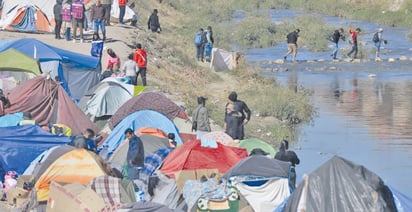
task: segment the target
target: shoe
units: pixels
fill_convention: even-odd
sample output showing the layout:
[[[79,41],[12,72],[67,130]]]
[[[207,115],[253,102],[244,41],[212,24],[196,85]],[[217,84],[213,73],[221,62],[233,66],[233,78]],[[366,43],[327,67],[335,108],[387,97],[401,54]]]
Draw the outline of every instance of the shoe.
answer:
[[[76,43],[76,39],[73,39],[73,43]]]
[[[287,60],[287,56],[284,56],[284,60]]]

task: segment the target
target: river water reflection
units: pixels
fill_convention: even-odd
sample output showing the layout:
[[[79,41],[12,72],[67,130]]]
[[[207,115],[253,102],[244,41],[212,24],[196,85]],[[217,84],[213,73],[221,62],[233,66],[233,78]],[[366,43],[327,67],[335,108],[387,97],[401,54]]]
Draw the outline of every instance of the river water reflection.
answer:
[[[327,61],[322,63],[310,64],[305,63],[262,66],[262,73],[268,77],[275,77],[279,83],[289,87],[303,87],[313,91],[312,101],[319,113],[312,126],[304,126],[301,135],[294,148],[301,160],[301,164],[297,167],[298,183],[302,178],[303,173],[310,173],[334,155],[338,155],[364,166],[377,174],[389,185],[409,196],[412,197],[412,186],[411,182],[412,170],[412,80],[411,61],[398,61],[394,63],[377,63],[373,62],[357,63],[349,63],[345,62],[337,63]],[[410,58],[411,43],[405,41],[407,29],[392,28],[385,31],[392,39],[392,48],[385,57],[398,57],[404,55]],[[282,58],[287,48],[285,43],[271,48],[247,50],[245,57],[248,62],[260,62]],[[321,53],[313,53],[301,48],[297,58],[312,59],[327,58],[329,52]],[[346,23],[356,23],[370,31],[378,26],[371,23],[355,21],[350,21]],[[283,13],[289,15],[294,12],[288,11],[284,12],[271,12],[276,19],[282,18]],[[324,17],[328,21],[339,25],[346,22],[336,18]],[[273,69],[289,70],[281,72],[272,72]]]

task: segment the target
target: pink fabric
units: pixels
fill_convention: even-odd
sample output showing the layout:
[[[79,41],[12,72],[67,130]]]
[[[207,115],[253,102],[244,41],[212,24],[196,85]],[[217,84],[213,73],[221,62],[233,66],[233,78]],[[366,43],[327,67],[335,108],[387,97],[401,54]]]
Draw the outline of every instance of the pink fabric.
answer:
[[[114,65],[118,65],[119,69],[120,67],[120,58],[118,56],[113,58],[114,57],[112,57],[109,55],[107,55],[107,62],[106,69],[110,68],[108,67],[113,67]]]

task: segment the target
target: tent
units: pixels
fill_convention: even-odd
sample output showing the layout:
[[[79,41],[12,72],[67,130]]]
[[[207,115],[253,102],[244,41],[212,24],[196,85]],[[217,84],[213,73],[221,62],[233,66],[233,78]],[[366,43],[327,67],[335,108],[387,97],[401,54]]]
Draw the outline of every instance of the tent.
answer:
[[[222,131],[214,131],[207,133],[203,135],[202,135],[201,139],[202,141],[205,140],[216,142],[221,142],[219,143],[225,144],[225,145],[230,143],[233,142],[233,138],[229,135]]]
[[[34,179],[35,183],[46,169],[56,160],[62,155],[75,149],[75,147],[68,145],[61,145],[59,146],[55,146],[51,148],[46,150],[32,161],[28,167],[26,169],[23,174],[24,175],[34,175]]]
[[[38,62],[34,59],[12,48],[0,53],[0,87],[4,90],[9,90],[16,87],[17,83],[21,81],[25,81],[41,74]],[[12,85],[8,85],[6,81],[7,79],[10,84]]]
[[[306,175],[289,199],[283,211],[328,211],[332,212],[337,211],[397,211],[394,201],[392,193],[379,176],[362,166],[338,156],[334,156],[310,174]]]
[[[5,0],[4,3],[2,17],[0,17],[0,28],[4,30],[17,31],[26,32],[45,33],[49,33],[53,32],[53,27],[50,21],[48,15],[44,11],[44,9],[48,10],[47,12],[52,14],[54,2],[47,0],[42,1],[40,0]]]
[[[30,165],[31,161],[34,159],[44,151],[54,146],[70,143],[71,139],[68,137],[54,135],[44,130],[40,127],[36,125],[21,125],[23,126],[1,127],[0,128],[0,177],[4,176],[4,171],[9,171],[13,170],[20,174],[22,174],[26,168]]]
[[[169,147],[169,144],[168,139],[155,136],[151,135],[140,135],[139,137],[141,140],[143,144],[144,148],[144,154],[147,155],[154,152],[159,149]],[[128,140],[124,140],[118,147],[110,156],[108,160],[111,164],[115,164],[119,166],[122,166],[126,164],[127,152],[128,152],[129,142]]]
[[[175,149],[165,160],[161,168],[161,171],[166,174],[173,177],[176,172],[184,170],[209,169],[218,169],[219,173],[224,173],[228,170],[239,161],[243,158],[233,151],[232,148],[219,143],[217,143],[217,148],[202,147],[200,140],[196,140],[184,144]]]
[[[67,125],[72,129],[72,133],[76,135],[82,132],[86,129],[89,128],[96,132],[100,131],[98,129],[67,95],[59,83],[45,77],[38,76],[24,83],[10,91],[9,98],[11,105],[10,107],[5,109],[5,113],[8,114],[19,112],[29,112],[34,120],[41,125],[45,125],[50,123],[55,124],[55,123]]]
[[[56,181],[60,183],[72,183],[76,182],[85,185],[89,183],[93,179],[98,176],[109,175],[113,176],[112,172],[99,156],[83,148],[78,148],[80,149],[75,149],[61,156],[52,163],[47,169],[39,178],[36,182],[35,187],[37,191],[37,197],[38,201],[43,201],[47,200],[51,181]]]
[[[212,51],[212,55],[210,64],[210,68],[216,71],[220,71],[231,70],[237,66],[241,61],[242,60],[242,56],[240,53],[236,52],[231,52],[223,50],[224,49],[213,48]]]
[[[111,9],[110,13],[112,18],[110,19],[116,18],[114,19],[118,20],[120,11],[118,3],[118,1],[112,1]],[[137,19],[137,15],[127,4],[126,6],[124,18],[125,22],[127,20],[132,20],[134,15]]]
[[[133,97],[133,93],[131,93],[120,83],[113,82],[107,81],[109,82],[101,82],[90,89],[86,93],[80,100],[79,105],[80,109],[94,121],[97,117],[98,118],[106,116],[111,116],[126,102]]]
[[[175,133],[175,140],[179,146],[182,142],[178,130],[171,120],[170,120],[165,116],[155,111],[149,110],[140,110],[131,114],[126,117],[118,124],[116,126],[109,135],[108,137],[99,148],[98,151],[102,150],[103,146],[108,146],[107,153],[106,157],[110,157],[111,155],[125,139],[124,131],[128,128],[130,128],[136,131],[142,127],[150,127],[157,128],[167,133]]]
[[[32,38],[22,38],[24,39],[12,40],[4,40],[0,41],[0,52],[2,52],[12,48],[32,58],[35,58],[39,61],[42,72],[48,72],[53,79],[57,76],[61,79],[62,85],[69,95],[75,99],[80,99],[85,93],[88,90],[95,85],[99,83],[100,77],[100,63],[99,58],[94,57],[73,52],[54,47]]]
[[[268,153],[271,158],[274,158],[276,151],[271,145],[266,142],[259,139],[252,138],[248,138],[250,139],[247,139],[240,141],[239,147],[242,147],[247,149],[249,155],[253,149],[259,148]]]
[[[127,116],[132,113],[136,111],[143,110],[151,110],[156,111],[164,115],[171,120],[177,117],[184,119],[188,119],[188,117],[184,110],[177,105],[172,101],[164,94],[160,92],[141,92],[138,96],[134,97],[128,101],[121,107],[119,109],[112,117],[109,121],[109,127],[112,129],[122,120]]]
[[[285,162],[259,155],[248,157],[240,161],[225,173],[223,178],[231,181],[231,183],[249,203],[255,211],[272,211],[282,204],[291,194],[292,190],[289,182],[291,165],[289,162]]]

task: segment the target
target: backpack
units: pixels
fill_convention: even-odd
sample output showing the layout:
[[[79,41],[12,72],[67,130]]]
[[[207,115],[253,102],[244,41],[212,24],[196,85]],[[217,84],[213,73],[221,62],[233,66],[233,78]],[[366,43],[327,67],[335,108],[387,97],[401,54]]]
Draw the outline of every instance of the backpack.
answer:
[[[201,45],[202,43],[203,34],[200,32],[196,34],[194,40],[195,45]]]
[[[71,21],[71,17],[70,6],[67,6],[63,7],[61,11],[62,17],[62,21],[66,22],[70,22]]]
[[[379,37],[378,32],[376,32],[373,37],[372,41],[376,43],[377,42],[379,42]]]
[[[72,10],[73,18],[78,19],[83,19],[83,4],[80,2],[73,2],[72,5]]]

